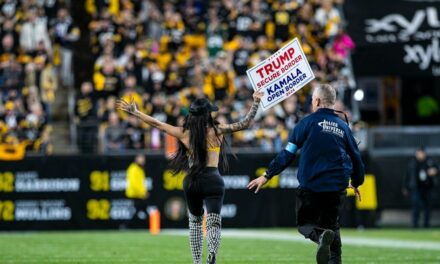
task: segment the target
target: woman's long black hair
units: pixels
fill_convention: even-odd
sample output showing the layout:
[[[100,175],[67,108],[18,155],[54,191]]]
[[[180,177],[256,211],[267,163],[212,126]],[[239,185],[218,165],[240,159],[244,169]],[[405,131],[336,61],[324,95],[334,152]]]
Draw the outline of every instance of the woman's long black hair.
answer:
[[[212,118],[211,113],[208,111],[200,115],[196,115],[190,114],[185,118],[183,127],[184,131],[188,130],[190,133],[189,148],[188,150],[180,140],[178,144],[178,149],[175,155],[171,159],[170,166],[174,173],[177,173],[181,171],[186,171],[191,183],[194,183],[206,167],[207,163],[207,150],[208,128],[213,128],[218,140],[221,144],[220,162],[221,162],[224,170],[228,169],[228,163],[225,149],[227,145],[225,138],[221,139],[219,133],[216,128],[217,122]]]

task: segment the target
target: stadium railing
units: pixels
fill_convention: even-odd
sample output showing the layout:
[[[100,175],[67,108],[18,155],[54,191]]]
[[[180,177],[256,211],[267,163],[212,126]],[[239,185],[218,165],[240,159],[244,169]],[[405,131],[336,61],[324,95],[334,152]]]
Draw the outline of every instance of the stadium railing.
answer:
[[[413,155],[416,148],[424,146],[429,154],[433,154],[437,155],[440,154],[440,126],[406,126],[400,127],[394,126],[392,127],[389,126],[385,127],[374,127],[369,129],[368,134],[368,151],[370,155],[377,156],[400,156]]]

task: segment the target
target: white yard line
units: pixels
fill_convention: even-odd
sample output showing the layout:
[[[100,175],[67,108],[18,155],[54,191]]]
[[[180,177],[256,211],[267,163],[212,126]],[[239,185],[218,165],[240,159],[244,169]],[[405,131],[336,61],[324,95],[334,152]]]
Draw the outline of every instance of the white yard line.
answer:
[[[342,235],[342,241],[343,245],[360,246],[387,248],[409,249],[430,250],[440,250],[440,242],[422,241],[401,240],[388,238],[362,238]],[[284,233],[267,231],[249,230],[243,230],[227,229],[222,231],[222,237],[248,239],[255,239],[279,241],[290,241],[306,243],[310,243],[310,240],[307,240],[298,234],[290,233]],[[168,235],[188,236],[188,230],[174,229],[169,230],[163,230],[161,234]]]

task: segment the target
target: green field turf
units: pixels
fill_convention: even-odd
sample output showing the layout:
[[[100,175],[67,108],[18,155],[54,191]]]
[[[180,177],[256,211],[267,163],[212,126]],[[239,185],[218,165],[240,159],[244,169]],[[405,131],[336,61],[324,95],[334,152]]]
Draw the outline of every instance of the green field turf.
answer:
[[[145,231],[126,231],[122,232],[114,231],[84,231],[80,232],[48,232],[0,233],[0,263],[122,263],[192,263],[187,239],[185,232],[169,231],[156,236],[151,236]],[[440,229],[414,231],[408,230],[367,230],[363,231],[349,230],[343,230],[343,238],[360,242],[356,245],[344,244],[343,251],[343,259],[345,263],[440,263]],[[250,237],[238,237],[230,236],[226,233],[236,232],[228,230],[225,233],[218,258],[218,263],[314,263],[315,245],[306,241],[301,240],[295,229],[267,229],[263,230],[244,230]],[[374,245],[374,241],[384,241],[392,245]],[[373,245],[363,246],[363,239],[373,241]],[[421,243],[429,244],[431,249],[420,248]],[[263,233],[271,238],[258,236]],[[405,243],[404,247],[399,248],[400,243]],[[298,240],[290,241],[291,237]],[[240,236],[242,231],[236,231]],[[411,249],[412,243],[416,247]]]

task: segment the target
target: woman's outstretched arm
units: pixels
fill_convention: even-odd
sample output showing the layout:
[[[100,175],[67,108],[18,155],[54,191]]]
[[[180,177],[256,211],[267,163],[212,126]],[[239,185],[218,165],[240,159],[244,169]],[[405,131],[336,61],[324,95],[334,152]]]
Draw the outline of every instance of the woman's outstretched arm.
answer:
[[[231,133],[249,128],[253,119],[254,119],[258,109],[261,99],[264,94],[264,92],[259,91],[261,92],[254,92],[253,97],[254,100],[252,105],[249,111],[245,117],[245,118],[238,122],[230,124],[222,124],[218,125],[218,128],[220,132],[224,134],[229,133]]]
[[[118,110],[121,110],[127,113],[136,117],[146,123],[152,126],[161,130],[162,131],[179,139],[183,139],[183,129],[180,127],[176,127],[160,121],[138,110],[136,105],[133,100],[129,103],[122,99],[118,100],[116,104]]]

